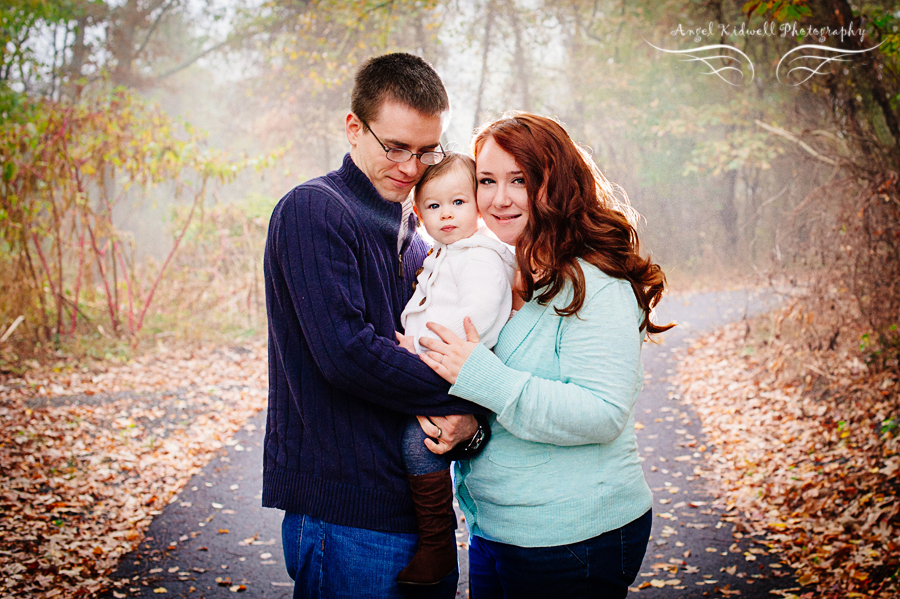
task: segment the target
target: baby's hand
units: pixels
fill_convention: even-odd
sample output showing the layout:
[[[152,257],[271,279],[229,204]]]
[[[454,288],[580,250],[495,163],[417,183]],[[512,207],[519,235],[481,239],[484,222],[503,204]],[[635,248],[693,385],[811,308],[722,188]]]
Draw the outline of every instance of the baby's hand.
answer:
[[[415,354],[417,353],[415,347],[414,340],[414,336],[406,336],[398,332],[395,332],[396,337],[399,345],[411,353]]]

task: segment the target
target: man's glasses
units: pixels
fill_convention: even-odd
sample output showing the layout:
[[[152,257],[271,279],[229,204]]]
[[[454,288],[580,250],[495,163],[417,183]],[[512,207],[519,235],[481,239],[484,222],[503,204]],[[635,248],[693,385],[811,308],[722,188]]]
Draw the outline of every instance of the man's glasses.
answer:
[[[402,163],[407,162],[410,158],[415,157],[424,165],[435,165],[439,163],[444,159],[445,155],[443,151],[431,151],[419,153],[414,153],[407,149],[395,148],[385,146],[367,123],[361,119],[360,120],[364,125],[373,135],[385,152],[387,159],[396,163]]]

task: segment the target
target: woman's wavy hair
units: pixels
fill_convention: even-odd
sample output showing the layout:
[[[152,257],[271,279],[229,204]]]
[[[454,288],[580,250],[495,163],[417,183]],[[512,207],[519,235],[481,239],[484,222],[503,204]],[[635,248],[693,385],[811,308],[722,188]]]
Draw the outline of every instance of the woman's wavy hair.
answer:
[[[568,281],[574,290],[572,303],[556,312],[562,316],[576,315],[585,302],[585,278],[577,259],[581,258],[611,276],[629,281],[639,304],[645,315],[640,328],[651,334],[662,333],[675,325],[655,325],[650,320],[650,312],[660,299],[666,287],[665,276],[659,265],[640,255],[640,245],[635,225],[639,215],[630,205],[624,191],[607,180],[586,151],[577,146],[560,124],[553,119],[525,112],[511,112],[484,126],[476,134],[472,148],[476,158],[489,137],[513,157],[523,172],[528,198],[528,221],[516,244],[516,257],[522,279],[521,296],[529,302],[536,293],[538,302],[545,304],[557,296]]]

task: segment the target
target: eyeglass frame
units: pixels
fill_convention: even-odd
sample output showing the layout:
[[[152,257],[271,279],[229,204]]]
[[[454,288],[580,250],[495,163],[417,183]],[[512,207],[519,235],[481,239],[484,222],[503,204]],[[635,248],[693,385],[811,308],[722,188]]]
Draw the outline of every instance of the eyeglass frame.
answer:
[[[373,136],[381,146],[385,153],[387,159],[392,162],[399,164],[405,163],[414,157],[422,164],[428,166],[432,166],[438,164],[446,158],[446,154],[440,144],[437,145],[441,147],[440,151],[432,150],[425,152],[415,153],[407,149],[390,147],[386,146],[378,137],[366,121],[360,118],[360,121]],[[403,160],[393,160],[390,156],[390,152],[402,152],[407,153],[410,155]],[[422,157],[427,154],[433,154],[440,157],[436,162],[429,164],[422,161]]]

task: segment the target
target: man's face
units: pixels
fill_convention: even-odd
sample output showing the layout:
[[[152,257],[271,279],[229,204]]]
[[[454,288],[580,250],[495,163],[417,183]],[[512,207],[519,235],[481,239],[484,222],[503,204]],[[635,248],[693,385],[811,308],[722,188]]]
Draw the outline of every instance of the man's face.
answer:
[[[372,130],[366,130],[357,116],[352,113],[348,114],[345,127],[348,140],[351,146],[351,157],[355,165],[367,176],[381,196],[387,201],[398,202],[405,200],[427,167],[414,157],[402,164],[389,161],[381,144],[376,140],[375,134],[386,147],[406,149],[414,153],[420,153],[434,150],[438,147],[442,130],[440,115],[426,115],[402,103],[388,100],[383,103],[375,118],[367,123]]]

